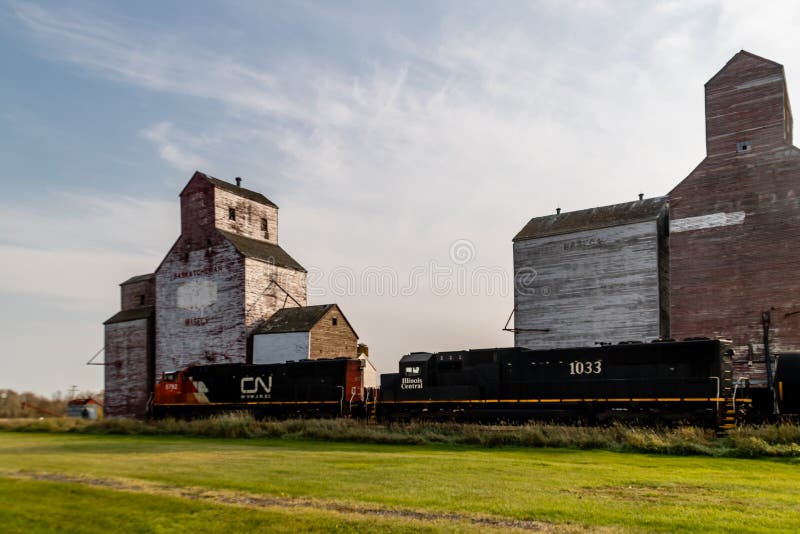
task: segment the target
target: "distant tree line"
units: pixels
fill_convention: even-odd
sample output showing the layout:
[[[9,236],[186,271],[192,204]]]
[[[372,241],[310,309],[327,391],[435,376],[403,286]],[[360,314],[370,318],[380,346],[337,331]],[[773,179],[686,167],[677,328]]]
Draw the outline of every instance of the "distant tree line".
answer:
[[[0,389],[0,418],[24,418],[57,417],[66,416],[67,408],[70,397],[58,392],[49,398],[29,392],[19,393],[15,391],[6,389]],[[103,394],[88,392],[77,393],[73,398],[92,398],[99,403],[103,404]]]

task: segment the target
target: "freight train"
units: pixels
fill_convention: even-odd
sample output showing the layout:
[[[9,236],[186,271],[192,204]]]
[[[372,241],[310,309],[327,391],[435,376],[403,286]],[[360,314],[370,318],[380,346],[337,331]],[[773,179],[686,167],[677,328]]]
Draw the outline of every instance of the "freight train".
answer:
[[[739,421],[776,414],[800,414],[800,354],[786,354],[779,357],[775,377],[774,406],[753,406],[748,381],[732,377],[732,343],[722,340],[699,339],[676,342],[631,343],[570,349],[532,350],[521,348],[483,349],[433,353],[421,352],[407,354],[399,360],[399,372],[381,375],[380,390],[363,386],[363,361],[350,359],[306,360],[264,365],[230,364],[194,366],[165,374],[157,385],[150,409],[153,416],[192,417],[232,411],[248,411],[259,417],[372,417],[383,421],[428,419],[433,420],[488,422],[538,420],[602,424],[613,421],[664,424],[683,422],[725,429]]]

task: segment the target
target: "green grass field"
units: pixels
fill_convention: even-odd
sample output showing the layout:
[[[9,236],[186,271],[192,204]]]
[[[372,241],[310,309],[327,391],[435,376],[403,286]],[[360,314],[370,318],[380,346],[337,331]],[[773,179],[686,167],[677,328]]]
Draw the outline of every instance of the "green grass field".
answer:
[[[106,532],[110,530],[147,532],[202,531],[481,531],[519,528],[551,530],[674,531],[800,531],[800,462],[796,459],[746,459],[668,456],[579,450],[388,445],[257,439],[243,440],[182,437],[49,434],[0,432],[0,523],[4,532]]]

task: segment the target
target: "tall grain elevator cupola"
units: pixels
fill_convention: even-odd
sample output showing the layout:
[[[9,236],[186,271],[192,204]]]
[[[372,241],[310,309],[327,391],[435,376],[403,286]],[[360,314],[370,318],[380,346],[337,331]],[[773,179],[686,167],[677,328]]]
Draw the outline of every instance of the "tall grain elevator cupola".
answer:
[[[156,343],[155,372],[158,377],[162,372],[197,364],[220,363],[245,363],[250,359],[253,330],[281,308],[306,305],[306,270],[278,244],[278,207],[261,193],[221,180],[196,171],[181,193],[181,234],[156,271]]]
[[[775,62],[741,50],[715,75],[705,85],[706,131],[706,148],[708,157],[723,157],[755,151],[765,151],[784,148],[792,143],[792,118],[783,66]]]
[[[764,343],[766,331],[773,354],[800,350],[800,293],[800,279],[795,272],[800,259],[800,150],[792,145],[792,117],[783,65],[742,50],[705,84],[706,158],[669,193],[670,319],[672,338],[699,336],[731,338],[735,343],[734,370],[737,378],[749,378],[754,386],[767,386]],[[765,311],[771,319],[765,328],[762,318]]]

